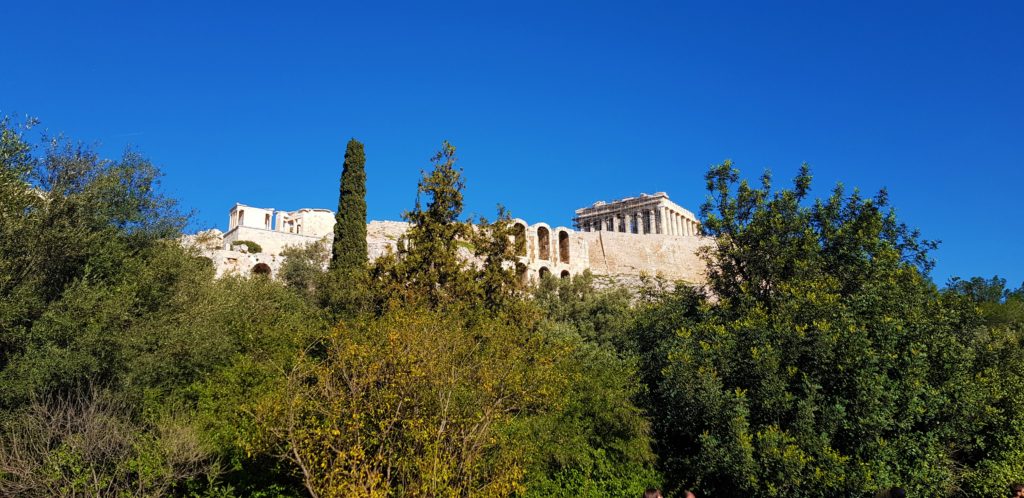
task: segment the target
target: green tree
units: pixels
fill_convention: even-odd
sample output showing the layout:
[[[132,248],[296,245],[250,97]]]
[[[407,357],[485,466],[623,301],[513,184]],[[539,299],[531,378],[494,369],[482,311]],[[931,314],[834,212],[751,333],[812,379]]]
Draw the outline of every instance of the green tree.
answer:
[[[330,267],[333,270],[343,270],[347,272],[365,269],[367,261],[366,220],[367,214],[366,199],[366,180],[364,147],[362,143],[351,138],[346,148],[342,173],[340,181],[340,192],[335,225]]]
[[[639,345],[649,336],[659,340],[645,348],[656,353],[642,362],[659,415],[653,419],[662,465],[671,487],[692,486],[715,496],[806,496],[867,494],[897,484],[918,495],[945,496],[964,488],[981,495],[1016,469],[1020,420],[1011,406],[1022,385],[1019,373],[1004,366],[1000,358],[1017,350],[1018,340],[1003,333],[979,332],[977,311],[955,299],[944,299],[925,274],[933,263],[928,252],[936,245],[897,221],[884,192],[870,200],[836,186],[829,198],[808,203],[811,177],[805,165],[790,189],[774,190],[766,172],[759,189],[739,180],[739,173],[727,162],[708,171],[709,203],[703,208],[704,230],[716,243],[707,253],[708,285],[716,300],[709,302],[685,293],[643,311],[635,333]]]
[[[961,296],[977,307],[986,325],[990,327],[997,327],[1002,326],[1018,330],[1024,329],[1024,284],[1016,290],[1006,287],[1006,280],[997,275],[987,279],[980,277],[973,277],[966,280],[954,277],[948,282],[945,292],[949,294]]]
[[[470,236],[473,257],[482,264],[475,269],[476,273],[474,280],[477,286],[477,299],[493,310],[506,309],[522,297],[519,291],[524,287],[516,271],[517,254],[525,250],[525,241],[523,237],[514,237],[514,226],[510,214],[499,204],[497,217],[493,223],[482,217],[471,227]]]
[[[86,147],[55,138],[38,147],[28,143],[29,131],[3,120],[0,132],[0,312],[0,478],[0,490],[51,497],[62,493],[115,494],[129,486],[132,494],[160,495],[235,489],[248,495],[292,485],[288,472],[276,472],[275,462],[248,457],[238,445],[238,428],[226,424],[243,420],[237,412],[242,400],[272,385],[278,373],[325,328],[320,311],[279,283],[268,279],[215,278],[211,262],[181,245],[178,239],[184,218],[160,192],[156,167],[132,150],[118,160],[103,160]],[[95,389],[117,405],[95,402],[90,393]],[[219,460],[229,469],[222,487],[220,481]]]
[[[317,285],[324,277],[324,264],[328,256],[326,243],[315,242],[303,245],[286,247],[280,254],[285,258],[278,273],[279,278],[288,286],[307,296],[314,295]]]
[[[100,159],[91,149],[52,138],[40,149],[27,144],[22,132],[4,120],[0,158],[0,198],[11,201],[0,208],[0,330],[0,405],[11,409],[27,401],[29,395],[45,395],[53,389],[70,387],[90,376],[105,381],[117,364],[100,332],[106,326],[119,329],[146,312],[161,307],[167,288],[181,276],[170,269],[161,276],[169,280],[163,285],[150,285],[138,276],[170,252],[184,253],[180,248],[169,248],[166,240],[178,236],[186,218],[176,210],[174,201],[159,194],[159,171],[138,153],[129,150],[119,161]]]
[[[254,452],[272,451],[296,465],[310,494],[318,497],[419,496],[508,496],[520,489],[525,457],[522,443],[508,436],[512,422],[550,408],[565,384],[556,367],[562,363],[566,346],[531,333],[506,318],[478,316],[469,321],[453,314],[406,307],[377,318],[363,318],[340,324],[327,340],[325,354],[305,354],[290,372],[284,392],[266,396],[249,404],[261,423],[252,443]]]
[[[410,285],[425,290],[435,304],[463,293],[464,260],[458,254],[458,241],[468,239],[469,229],[467,224],[459,220],[463,210],[463,193],[465,186],[461,169],[456,168],[456,148],[445,140],[441,148],[431,159],[434,168],[428,173],[424,172],[418,184],[414,210],[405,212],[402,217],[412,224],[401,242],[399,249],[406,271],[405,277]]]
[[[470,241],[472,230],[470,224],[461,220],[465,183],[460,169],[456,168],[455,147],[445,140],[440,150],[431,158],[432,168],[429,173],[424,171],[418,183],[414,208],[403,213],[403,218],[410,223],[408,230],[397,242],[397,253],[392,256],[378,259],[373,270],[374,293],[380,310],[398,303],[425,303],[433,308],[461,302],[478,293],[472,272],[466,269],[467,258],[460,254],[460,245]]]

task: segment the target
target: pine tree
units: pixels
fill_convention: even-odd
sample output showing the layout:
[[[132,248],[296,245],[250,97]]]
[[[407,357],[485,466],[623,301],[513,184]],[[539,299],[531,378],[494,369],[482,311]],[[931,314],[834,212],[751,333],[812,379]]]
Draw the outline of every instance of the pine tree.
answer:
[[[416,202],[413,210],[402,214],[411,225],[400,244],[400,250],[404,251],[403,261],[409,284],[415,287],[422,286],[425,292],[436,302],[466,292],[461,287],[464,265],[458,254],[458,241],[467,241],[468,224],[458,221],[463,209],[463,193],[465,183],[461,176],[461,170],[456,167],[455,147],[445,140],[441,148],[432,158],[433,168],[429,173],[423,172],[418,186]]]
[[[352,138],[347,145],[340,185],[339,201],[334,230],[334,239],[332,249],[331,270],[356,270],[365,268],[367,261],[366,202],[365,198],[366,190],[365,158],[363,144]]]

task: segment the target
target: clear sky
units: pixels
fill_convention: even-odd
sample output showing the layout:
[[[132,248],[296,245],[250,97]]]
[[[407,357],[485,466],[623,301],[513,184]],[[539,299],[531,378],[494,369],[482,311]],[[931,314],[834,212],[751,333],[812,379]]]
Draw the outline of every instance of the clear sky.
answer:
[[[115,155],[132,143],[165,171],[165,190],[198,212],[192,229],[226,225],[228,208],[235,202],[273,208],[335,207],[344,143],[352,136],[366,143],[369,218],[396,219],[413,204],[418,174],[444,138],[457,145],[467,181],[467,211],[490,216],[499,202],[527,221],[569,225],[573,210],[593,202],[658,191],[695,212],[704,198],[703,174],[708,166],[730,157],[751,180],[769,167],[783,183],[806,161],[816,177],[815,194],[825,196],[837,180],[870,193],[887,186],[901,219],[942,243],[933,277],[940,285],[951,275],[1002,275],[1018,286],[1024,279],[1024,227],[1021,190],[1024,183],[1024,2],[653,2],[468,2],[463,4],[371,2],[218,2],[164,1],[102,2],[23,0],[0,3],[4,37],[0,69],[0,113],[38,116],[46,129],[100,145],[104,154]]]

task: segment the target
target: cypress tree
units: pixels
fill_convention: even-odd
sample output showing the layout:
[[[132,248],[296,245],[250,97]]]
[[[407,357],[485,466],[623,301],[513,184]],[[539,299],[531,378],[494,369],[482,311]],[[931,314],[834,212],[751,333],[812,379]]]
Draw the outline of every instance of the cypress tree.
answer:
[[[353,270],[365,268],[367,261],[366,203],[365,199],[366,189],[365,158],[363,144],[353,138],[347,144],[340,184],[340,191],[330,266],[331,270]]]

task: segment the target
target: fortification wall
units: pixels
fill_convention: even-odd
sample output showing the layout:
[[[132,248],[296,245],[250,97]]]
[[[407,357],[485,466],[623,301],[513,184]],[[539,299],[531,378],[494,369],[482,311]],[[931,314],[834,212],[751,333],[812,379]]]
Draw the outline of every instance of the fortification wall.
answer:
[[[642,275],[659,276],[671,281],[681,281],[698,285],[706,283],[705,265],[698,255],[699,249],[712,243],[711,239],[695,235],[644,233],[625,231],[604,231],[578,232],[562,226],[552,227],[545,223],[530,224],[520,219],[514,219],[514,238],[523,239],[523,250],[515,267],[524,281],[537,281],[545,275],[563,278],[589,270],[597,276],[611,282],[634,282]],[[184,244],[196,246],[214,262],[218,276],[228,274],[265,273],[276,277],[284,259],[280,254],[288,246],[303,246],[314,243],[329,245],[334,232],[326,231],[330,211],[305,209],[287,214],[282,220],[296,222],[295,229],[319,229],[327,232],[322,237],[250,226],[248,220],[238,225],[239,210],[247,210],[245,217],[260,216],[266,221],[268,211],[237,204],[233,211],[234,226],[226,233],[215,230],[185,237]],[[368,258],[372,261],[396,249],[397,240],[410,228],[408,222],[372,221],[367,226]],[[241,240],[253,241],[261,246],[262,252],[251,253],[241,246],[231,246]],[[470,262],[478,263],[470,250],[462,247],[459,253]]]
[[[320,242],[329,243],[324,238],[265,229],[239,226],[224,234],[225,249],[230,249],[232,243],[243,240],[253,241],[260,245],[264,252],[277,255],[287,246],[303,246],[311,243]]]
[[[692,284],[701,285],[706,282],[705,264],[698,256],[698,250],[713,243],[710,238],[698,236],[662,235],[656,234],[639,235],[619,232],[599,231],[601,232],[577,232],[579,236],[586,240],[589,247],[589,266],[592,273],[599,276],[623,277],[644,274],[652,276],[660,275],[669,280],[681,280]]]

